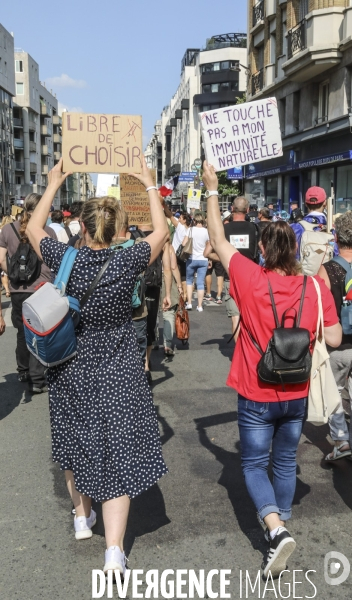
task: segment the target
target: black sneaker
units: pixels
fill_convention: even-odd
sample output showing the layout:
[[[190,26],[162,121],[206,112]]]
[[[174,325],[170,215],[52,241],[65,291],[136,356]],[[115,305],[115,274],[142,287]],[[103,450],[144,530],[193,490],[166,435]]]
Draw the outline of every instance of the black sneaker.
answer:
[[[263,561],[262,566],[264,576],[266,579],[270,571],[273,578],[279,577],[280,573],[286,569],[287,561],[288,559],[295,549],[296,543],[285,527],[279,527],[278,531],[274,538],[270,542],[270,547]]]

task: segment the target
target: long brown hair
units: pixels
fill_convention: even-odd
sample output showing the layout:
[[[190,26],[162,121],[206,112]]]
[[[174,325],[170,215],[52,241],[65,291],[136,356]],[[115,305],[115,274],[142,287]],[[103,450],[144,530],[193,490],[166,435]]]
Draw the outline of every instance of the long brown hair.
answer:
[[[106,197],[94,198],[84,202],[83,209],[81,216],[81,220],[84,224],[92,240],[97,243],[110,245],[114,236],[120,232],[123,219],[123,212],[116,198],[105,196]]]
[[[42,196],[38,194],[32,193],[27,195],[24,202],[24,210],[22,214],[22,217],[20,225],[19,233],[21,242],[26,243],[30,243],[26,234],[26,229],[33,212],[38,204]]]
[[[279,269],[287,275],[298,275],[301,271],[300,265],[296,259],[296,249],[297,245],[295,235],[291,227],[285,221],[279,221],[268,224],[264,229],[262,233],[262,242],[265,253],[265,265],[266,269],[271,270]]]

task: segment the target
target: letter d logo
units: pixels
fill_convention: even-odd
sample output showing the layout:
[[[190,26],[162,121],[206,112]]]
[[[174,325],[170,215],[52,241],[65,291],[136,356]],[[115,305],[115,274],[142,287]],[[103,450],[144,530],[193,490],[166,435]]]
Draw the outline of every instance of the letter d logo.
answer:
[[[335,586],[339,585],[346,581],[349,576],[350,572],[350,564],[346,557],[341,553],[332,551],[326,554],[324,562],[324,574],[325,580],[328,585]],[[341,573],[338,577],[331,577],[331,575],[335,575],[339,572],[341,568],[343,569]],[[334,562],[329,563],[330,560],[334,560]]]

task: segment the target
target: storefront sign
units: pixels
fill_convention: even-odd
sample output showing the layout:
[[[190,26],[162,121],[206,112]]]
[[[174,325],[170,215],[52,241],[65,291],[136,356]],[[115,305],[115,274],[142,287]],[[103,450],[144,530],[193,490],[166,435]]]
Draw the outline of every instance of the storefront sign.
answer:
[[[215,172],[278,157],[283,155],[277,103],[276,98],[267,98],[262,100],[203,112],[199,116],[204,144],[204,149],[207,161],[214,166]]]
[[[242,179],[243,177],[243,172],[242,167],[238,167],[234,168],[227,170],[227,179],[232,180],[238,179]]]
[[[262,171],[256,168],[260,165],[251,164],[246,171],[246,179],[251,179],[275,175],[301,169],[306,169],[331,164],[337,162],[351,160],[352,162],[352,150],[348,150],[337,154],[319,157],[286,165],[281,165],[275,168]]]
[[[101,114],[86,114],[63,112],[63,134],[62,143],[63,171],[103,173],[141,173],[142,139],[142,120],[141,116]]]

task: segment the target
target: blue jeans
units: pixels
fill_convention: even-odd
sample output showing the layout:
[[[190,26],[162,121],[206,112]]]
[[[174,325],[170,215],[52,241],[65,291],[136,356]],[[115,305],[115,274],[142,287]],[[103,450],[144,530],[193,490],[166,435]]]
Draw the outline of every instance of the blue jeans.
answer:
[[[287,521],[292,516],[292,503],[296,486],[296,453],[306,416],[307,408],[307,398],[278,402],[258,402],[249,400],[238,394],[238,422],[240,434],[242,469],[248,491],[255,505],[261,522],[270,513],[278,513],[282,521]],[[270,481],[267,472],[271,445],[272,449],[273,482]]]
[[[206,273],[208,266],[208,260],[196,260],[188,259],[186,263],[186,281],[187,285],[192,285],[195,272],[197,272],[197,290],[204,290],[204,284]]]

